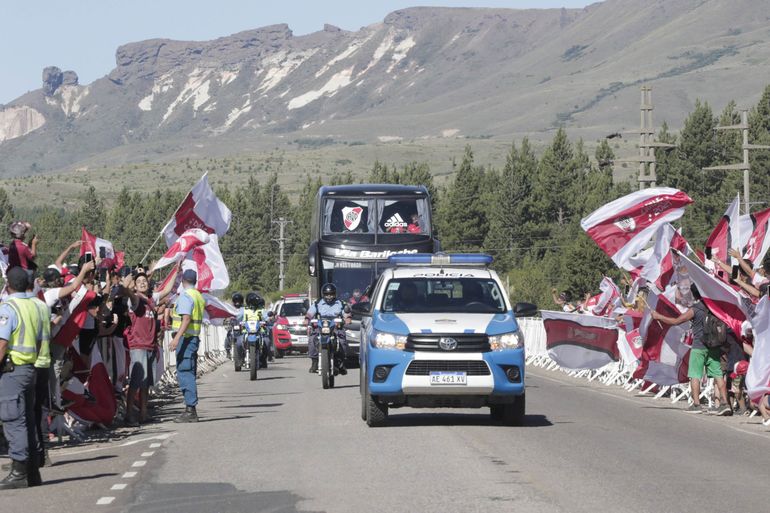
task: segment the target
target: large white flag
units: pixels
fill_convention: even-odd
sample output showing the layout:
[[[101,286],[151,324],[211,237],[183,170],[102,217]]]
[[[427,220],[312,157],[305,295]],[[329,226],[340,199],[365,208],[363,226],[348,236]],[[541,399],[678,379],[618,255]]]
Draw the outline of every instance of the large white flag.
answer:
[[[675,271],[674,264],[674,257],[671,252],[672,248],[677,250],[685,254],[689,254],[689,246],[687,242],[675,228],[669,222],[660,227],[656,233],[656,239],[653,253],[645,265],[640,276],[648,282],[653,284],[657,287],[659,291],[664,291],[672,280]]]
[[[765,394],[770,394],[770,301],[766,295],[761,300],[757,306],[754,317],[750,320],[754,334],[754,347],[746,377],[746,383],[747,391],[752,401],[758,402]]]
[[[706,258],[718,257],[721,261],[734,265],[738,264],[736,260],[728,256],[728,249],[742,250],[741,241],[741,231],[740,200],[739,196],[737,195],[724,214],[707,240],[705,247]],[[722,276],[725,281],[729,281],[729,277]],[[721,275],[725,272],[720,271]]]
[[[213,234],[209,234],[210,239],[208,243],[194,248],[183,262],[182,266],[183,270],[190,269],[195,270],[197,274],[197,281],[196,288],[202,292],[206,292],[226,289],[230,283],[229,274],[222,256],[218,243],[218,237]]]
[[[168,247],[171,246],[176,239],[189,229],[197,228],[218,236],[222,236],[228,231],[232,216],[230,209],[217,198],[210,186],[206,173],[194,187],[193,187],[162,232]]]
[[[204,319],[208,320],[211,324],[218,325],[222,325],[224,319],[236,317],[238,314],[238,310],[234,305],[230,304],[211,294],[207,293],[203,293],[202,295],[206,303],[204,315]]]
[[[765,210],[754,213],[750,216],[753,221],[753,229],[745,245],[745,251],[744,258],[753,262],[754,269],[761,267],[762,262],[770,247],[770,237],[767,236],[770,229],[770,208]]]
[[[164,255],[154,264],[154,269],[159,269],[171,264],[181,261],[187,254],[195,248],[210,242],[210,237],[208,233],[201,229],[190,229],[185,232],[172,244]]]
[[[671,188],[647,188],[617,199],[599,208],[581,221],[581,227],[618,266],[624,267],[633,256],[640,252],[650,240],[660,225],[680,218],[684,212],[684,207],[693,201],[688,195],[681,191]]]

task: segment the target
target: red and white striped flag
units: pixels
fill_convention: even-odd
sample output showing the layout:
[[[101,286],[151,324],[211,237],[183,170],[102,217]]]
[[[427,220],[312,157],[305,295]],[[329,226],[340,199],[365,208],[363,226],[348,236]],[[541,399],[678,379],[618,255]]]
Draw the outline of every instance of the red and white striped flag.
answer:
[[[82,239],[83,243],[80,247],[80,257],[84,256],[86,253],[90,253],[95,261],[101,254],[105,255],[98,267],[110,269],[114,267],[118,264],[119,257],[115,250],[112,242],[98,237],[87,231],[85,227],[82,227]],[[120,257],[122,267],[122,253]]]
[[[541,311],[546,335],[546,346],[550,358],[563,368],[570,369],[598,369],[608,364],[619,360],[617,321],[613,319],[588,315],[550,311]]]
[[[196,271],[198,280],[196,286],[199,291],[204,292],[226,289],[230,283],[229,274],[218,245],[218,237],[211,233],[209,242],[201,246],[194,248],[182,265],[183,270],[192,269]]]
[[[68,303],[62,312],[62,319],[58,324],[52,327],[52,342],[66,348],[70,347],[84,325],[88,315],[87,309],[90,302],[96,297],[96,293],[82,285],[79,289],[72,293]]]
[[[690,248],[687,242],[677,230],[671,224],[667,223],[660,227],[656,233],[656,239],[653,253],[648,261],[642,270],[641,277],[650,283],[654,284],[660,291],[664,291],[666,287],[670,284],[675,272],[675,261],[679,258],[671,253],[671,249],[675,249],[680,252],[686,255],[690,254]]]
[[[216,197],[208,182],[207,173],[200,180],[188,194],[167,225],[162,230],[167,246],[171,246],[175,240],[188,230],[195,228],[201,229],[211,234],[222,236],[228,231],[232,216],[230,209]]]
[[[671,326],[651,319],[651,311],[647,310],[642,319],[642,323],[638,331],[643,343],[638,366],[632,377],[660,385],[667,386],[687,382],[687,375],[690,347],[684,342],[687,331],[686,325]],[[657,294],[651,291],[647,297],[647,302],[650,308],[665,316],[675,318],[680,316],[682,312],[662,294]]]
[[[654,248],[650,247],[643,250],[626,260],[626,261],[617,265],[622,268],[629,272],[629,273],[634,280],[640,277],[642,270],[649,260],[653,253]]]
[[[238,314],[238,310],[234,305],[230,304],[211,294],[207,293],[203,293],[202,295],[206,303],[204,317],[206,319],[212,324],[217,325],[221,325],[224,319],[236,317]]]
[[[154,269],[159,269],[171,264],[178,262],[183,259],[189,252],[202,245],[209,243],[210,237],[206,231],[199,229],[190,229],[185,232],[172,244],[164,255],[155,264]]]
[[[697,287],[703,301],[712,314],[721,320],[737,334],[741,334],[741,326],[744,321],[748,320],[754,309],[752,301],[739,293],[730,286],[715,278],[685,256],[680,254],[680,262],[686,269],[690,279]]]
[[[762,262],[770,246],[770,237],[768,237],[768,231],[770,231],[770,208],[765,210],[751,214],[754,223],[754,228],[747,241],[744,256],[745,259],[752,261],[755,268],[761,267]]]
[[[740,243],[741,239],[740,204],[740,199],[737,195],[708,238],[705,245],[705,254],[707,259],[715,257],[734,266],[739,264],[737,261],[728,255],[728,249],[742,250]],[[718,270],[716,275],[728,283],[730,278],[723,270]]]
[[[757,402],[765,395],[770,393],[770,300],[765,295],[757,306],[754,317],[750,320],[754,334],[754,347],[746,377],[746,385],[748,394],[752,401]]]
[[[625,267],[633,256],[640,252],[650,240],[660,225],[679,219],[684,214],[684,207],[694,201],[688,195],[681,191],[671,188],[651,188],[641,190],[615,200],[601,207],[581,221],[581,227],[618,266]]]

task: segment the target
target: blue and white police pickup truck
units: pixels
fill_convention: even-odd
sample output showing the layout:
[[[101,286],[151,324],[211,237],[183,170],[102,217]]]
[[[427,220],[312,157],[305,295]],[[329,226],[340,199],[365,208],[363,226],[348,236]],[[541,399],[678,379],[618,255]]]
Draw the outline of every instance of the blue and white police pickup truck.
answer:
[[[401,407],[430,408],[442,407],[475,408],[490,407],[492,418],[508,425],[521,425],[525,415],[524,340],[515,316],[530,316],[538,313],[535,305],[520,302],[513,309],[498,276],[490,267],[492,256],[482,254],[438,254],[392,255],[389,260],[391,266],[382,272],[370,295],[371,302],[353,306],[354,312],[361,314],[360,387],[362,402],[362,418],[372,427],[386,424],[389,408]]]

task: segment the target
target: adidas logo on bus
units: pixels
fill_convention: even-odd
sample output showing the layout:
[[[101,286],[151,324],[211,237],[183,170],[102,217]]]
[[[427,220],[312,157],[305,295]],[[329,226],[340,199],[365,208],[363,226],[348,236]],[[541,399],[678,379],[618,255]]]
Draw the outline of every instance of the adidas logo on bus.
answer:
[[[396,213],[384,223],[384,228],[403,227],[403,228],[407,227],[407,224],[400,215],[401,214]]]

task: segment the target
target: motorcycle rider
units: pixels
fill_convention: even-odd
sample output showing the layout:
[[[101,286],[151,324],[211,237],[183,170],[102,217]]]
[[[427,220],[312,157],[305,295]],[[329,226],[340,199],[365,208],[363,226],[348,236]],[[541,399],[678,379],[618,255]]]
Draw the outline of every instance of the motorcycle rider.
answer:
[[[244,311],[243,322],[250,321],[256,321],[258,322],[263,320],[267,321],[266,315],[263,310],[265,305],[264,299],[256,292],[249,292],[246,297],[246,307]],[[270,354],[270,346],[268,346],[268,354]]]
[[[337,291],[336,286],[332,283],[327,283],[322,288],[322,300],[316,302],[311,305],[306,314],[307,318],[332,319],[339,317],[343,318],[345,324],[349,324],[351,320],[350,314],[346,311],[346,307],[342,301],[337,298]],[[347,352],[347,344],[344,329],[337,329],[336,334],[341,354],[335,360],[335,364],[339,373],[343,375],[348,374],[344,364],[344,359]],[[318,368],[319,344],[319,334],[317,328],[310,338],[308,350],[308,355],[311,359],[310,373],[317,372]]]
[[[243,305],[244,299],[242,294],[236,291],[232,296],[232,305],[239,311],[235,318],[231,320],[231,329],[233,324],[237,324],[240,325],[244,319],[244,309]],[[234,335],[232,329],[228,330],[228,335],[225,346],[228,359],[231,359],[231,350],[233,343],[238,344],[240,339],[242,339],[242,333],[238,335]],[[240,340],[240,345],[242,345],[242,340]]]

